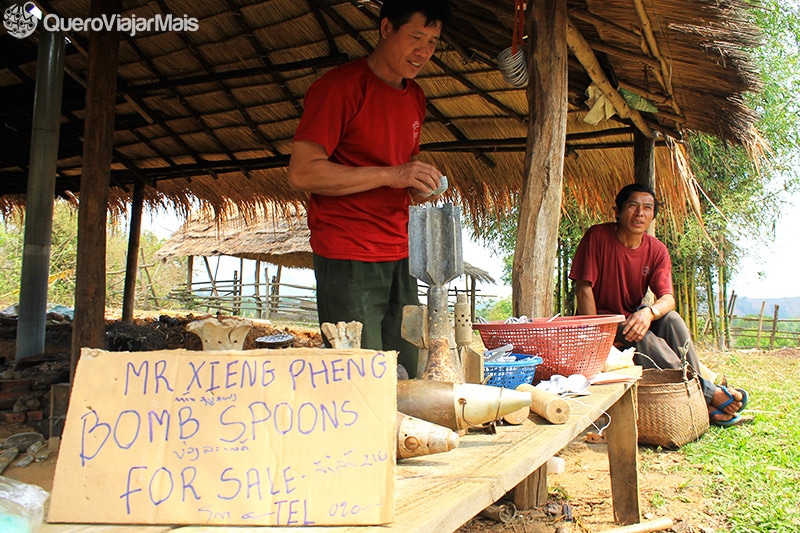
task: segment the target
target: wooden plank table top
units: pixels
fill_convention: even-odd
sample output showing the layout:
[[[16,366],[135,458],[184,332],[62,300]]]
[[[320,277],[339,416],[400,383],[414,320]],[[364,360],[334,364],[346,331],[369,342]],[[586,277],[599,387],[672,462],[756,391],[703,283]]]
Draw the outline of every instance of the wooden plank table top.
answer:
[[[395,488],[396,510],[395,522],[386,526],[288,527],[166,526],[63,524],[43,524],[40,533],[163,533],[218,533],[222,531],[286,533],[296,533],[303,530],[318,532],[347,533],[374,531],[412,533],[449,532],[454,531],[540,469],[547,461],[603,415],[611,415],[610,425],[606,430],[615,518],[618,523],[635,523],[640,522],[638,484],[637,437],[632,382],[592,385],[590,394],[570,402],[570,418],[564,425],[553,425],[533,413],[523,424],[516,426],[498,426],[495,434],[471,432],[461,437],[459,447],[449,452],[402,460],[396,466],[396,483]],[[641,367],[635,367],[616,372],[641,377]]]

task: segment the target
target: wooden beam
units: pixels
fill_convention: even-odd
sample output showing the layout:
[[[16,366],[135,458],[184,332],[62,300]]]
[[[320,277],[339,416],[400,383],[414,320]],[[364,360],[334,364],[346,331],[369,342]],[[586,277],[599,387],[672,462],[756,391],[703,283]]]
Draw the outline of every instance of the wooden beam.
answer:
[[[529,53],[529,81],[527,92],[529,103],[529,124],[523,185],[512,274],[513,311],[515,316],[543,317],[552,315],[554,277],[553,266],[556,261],[558,229],[561,213],[567,112],[568,56],[566,31],[567,21],[567,0],[537,0],[528,19]]]
[[[107,211],[113,143],[117,72],[119,60],[119,33],[115,31],[89,31],[89,46],[84,143],[82,158],[83,168],[81,183],[83,192],[80,197],[78,221],[78,248],[76,265],[75,308],[71,352],[70,382],[72,382],[82,347],[105,348],[105,293],[106,289],[105,268]],[[121,0],[91,0],[91,17],[119,15],[121,11]]]
[[[567,20],[566,28],[567,43],[570,49],[583,66],[589,76],[610,101],[621,118],[629,118],[638,129],[646,136],[654,136],[638,111],[630,108],[625,100],[609,81],[589,44],[571,22]]]

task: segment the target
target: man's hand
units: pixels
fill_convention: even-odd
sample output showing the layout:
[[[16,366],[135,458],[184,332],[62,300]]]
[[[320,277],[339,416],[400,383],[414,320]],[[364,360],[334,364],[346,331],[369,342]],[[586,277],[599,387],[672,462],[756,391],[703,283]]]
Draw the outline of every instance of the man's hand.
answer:
[[[649,307],[645,307],[629,315],[624,323],[622,332],[625,339],[629,342],[638,342],[642,340],[649,328],[654,316]]]
[[[439,186],[442,174],[437,168],[430,164],[416,160],[399,166],[391,167],[391,174],[392,178],[388,185],[394,188],[399,188],[408,187],[410,190],[415,201],[425,201],[425,196],[428,195]]]

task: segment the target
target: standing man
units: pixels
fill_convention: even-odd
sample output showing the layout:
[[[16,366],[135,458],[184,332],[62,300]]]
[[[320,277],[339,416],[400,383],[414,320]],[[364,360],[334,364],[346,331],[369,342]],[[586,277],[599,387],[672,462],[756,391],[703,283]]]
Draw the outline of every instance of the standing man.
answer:
[[[616,343],[626,348],[635,346],[634,362],[644,368],[680,368],[682,361],[680,353],[684,349],[689,363],[699,374],[700,366],[687,326],[678,313],[673,311],[675,304],[672,285],[671,260],[666,246],[647,232],[658,211],[658,203],[651,188],[640,184],[630,184],[621,189],[615,200],[616,222],[592,226],[583,237],[576,251],[569,277],[574,280],[578,315],[621,314],[626,317],[617,334]],[[747,405],[748,396],[745,390],[719,386],[701,377],[701,384],[708,407],[710,423],[727,427],[745,421],[738,413]],[[649,286],[657,298],[650,307],[641,304]]]
[[[372,54],[329,71],[310,87],[304,99],[304,113],[296,132],[289,167],[289,183],[294,190],[309,192],[308,217],[317,286],[319,324],[355,321],[363,323],[362,348],[399,351],[399,360],[412,378],[416,374],[418,349],[400,337],[403,306],[419,304],[416,279],[409,275],[408,246],[409,204],[422,202],[439,185],[442,174],[435,166],[417,160],[420,130],[425,117],[425,95],[413,79],[437,49],[444,24],[449,20],[450,8],[447,0],[384,0],[380,13],[378,43]]]

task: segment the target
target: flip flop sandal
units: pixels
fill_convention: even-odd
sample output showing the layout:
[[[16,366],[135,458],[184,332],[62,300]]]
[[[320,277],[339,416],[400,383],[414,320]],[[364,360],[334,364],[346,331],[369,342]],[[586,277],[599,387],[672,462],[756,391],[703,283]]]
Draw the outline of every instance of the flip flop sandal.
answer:
[[[715,426],[722,427],[728,427],[741,425],[748,424],[753,422],[753,417],[744,417],[736,413],[731,419],[727,420],[717,420],[712,417],[719,414],[726,415],[727,413],[719,410],[715,410],[709,414],[709,418],[710,424]]]
[[[741,416],[737,414],[733,415],[733,417],[727,420],[719,420],[714,418],[714,416],[719,415],[728,415],[723,411],[719,409],[709,412],[709,421],[711,425],[722,427],[728,427],[736,425],[741,420]]]
[[[736,388],[742,395],[741,406],[738,410],[737,412],[740,412],[744,410],[747,405],[749,401],[749,395],[746,390],[745,390],[741,388]]]
[[[723,385],[717,386],[725,393],[728,398],[722,405],[716,406],[719,411],[722,411],[726,407],[735,401],[735,399],[727,387]],[[742,394],[741,407],[736,411],[738,412],[742,411],[745,407],[749,400],[749,395],[744,389],[738,388],[733,389],[738,391]]]

